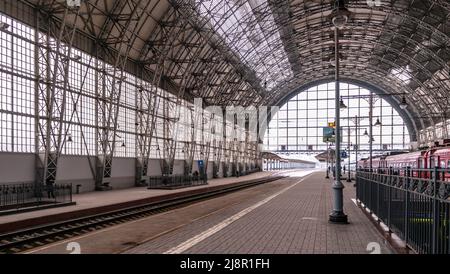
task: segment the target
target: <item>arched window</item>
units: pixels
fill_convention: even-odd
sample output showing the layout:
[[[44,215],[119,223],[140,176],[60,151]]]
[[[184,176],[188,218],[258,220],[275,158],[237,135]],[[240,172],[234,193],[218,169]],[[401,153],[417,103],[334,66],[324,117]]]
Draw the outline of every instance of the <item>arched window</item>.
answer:
[[[265,134],[265,149],[279,153],[302,154],[317,154],[327,150],[327,144],[323,139],[323,128],[328,126],[328,122],[335,122],[335,83],[331,82],[309,88],[290,99],[273,117]],[[351,144],[350,151],[353,155],[355,148],[359,150],[358,157],[367,157],[369,150],[369,100],[371,92],[365,88],[351,84],[341,83],[341,96],[346,108],[341,109],[342,150],[348,150]],[[395,109],[381,96],[373,94],[373,115],[372,122],[373,126],[379,120],[381,125],[373,127],[373,154],[375,155],[387,150],[401,150],[409,148],[409,135],[406,125]],[[367,130],[367,136],[363,135]]]

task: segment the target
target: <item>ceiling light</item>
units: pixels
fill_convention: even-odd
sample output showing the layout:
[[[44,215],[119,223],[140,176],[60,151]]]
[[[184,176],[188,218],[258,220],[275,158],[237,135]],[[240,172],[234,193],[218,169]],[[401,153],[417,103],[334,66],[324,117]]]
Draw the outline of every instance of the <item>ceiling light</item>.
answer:
[[[403,96],[402,99],[401,104],[400,102],[399,107],[403,110],[405,110],[408,106],[408,104],[407,104],[405,96]]]
[[[378,117],[374,125],[375,126],[381,126],[382,125]]]
[[[343,0],[335,0],[334,7],[334,8],[330,16],[333,25],[339,29],[341,28],[347,23],[350,13],[346,7],[345,6],[345,1]]]
[[[74,61],[79,61],[83,58],[81,56],[77,55],[76,54],[73,58]]]
[[[340,105],[339,107],[342,111],[342,109],[346,109],[347,107],[343,101],[343,100],[341,96],[340,101],[339,105]]]
[[[334,26],[340,29],[346,24],[348,20],[348,16],[344,14],[337,13],[332,19],[332,22]]]
[[[10,25],[4,22],[0,22],[0,28],[1,30],[5,30],[9,28],[10,26]]]

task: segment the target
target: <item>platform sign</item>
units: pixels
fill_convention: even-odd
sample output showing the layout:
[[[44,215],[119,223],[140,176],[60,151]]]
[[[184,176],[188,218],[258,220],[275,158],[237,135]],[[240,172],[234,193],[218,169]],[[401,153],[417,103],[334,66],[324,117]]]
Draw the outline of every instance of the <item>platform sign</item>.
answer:
[[[328,122],[328,127],[333,128],[335,128],[335,122]]]
[[[202,160],[198,160],[198,165],[199,169],[204,167],[204,161]]]
[[[343,159],[347,158],[347,152],[346,151],[342,151],[341,154],[341,158]]]
[[[335,133],[334,128],[330,127],[324,127],[323,130],[323,142],[335,142]]]

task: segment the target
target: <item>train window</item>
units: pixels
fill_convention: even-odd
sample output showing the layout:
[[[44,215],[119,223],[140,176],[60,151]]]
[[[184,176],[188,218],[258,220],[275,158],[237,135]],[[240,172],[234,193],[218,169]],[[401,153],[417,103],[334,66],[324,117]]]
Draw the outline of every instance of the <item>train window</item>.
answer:
[[[442,160],[440,162],[440,168],[445,168],[446,167],[445,162],[446,161]]]
[[[447,173],[450,173],[450,160],[448,160],[447,163],[447,169],[448,169]]]

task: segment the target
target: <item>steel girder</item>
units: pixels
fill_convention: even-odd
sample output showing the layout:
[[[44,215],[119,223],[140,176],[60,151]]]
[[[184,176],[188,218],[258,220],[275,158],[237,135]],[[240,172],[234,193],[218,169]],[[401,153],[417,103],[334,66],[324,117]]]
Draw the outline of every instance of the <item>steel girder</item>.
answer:
[[[442,0],[413,1],[395,0],[378,7],[369,8],[364,1],[349,1],[348,8],[355,13],[349,21],[350,27],[348,31],[352,36],[362,35],[376,39],[386,34],[391,37],[391,41],[382,42],[384,47],[399,47],[397,37],[404,41],[405,47],[399,51],[408,54],[412,51],[411,47],[421,45],[415,53],[410,55],[410,59],[419,59],[430,72],[448,69],[442,64],[448,64],[448,4]],[[194,35],[191,40],[186,40],[184,45],[195,44],[204,48],[200,58],[205,62],[198,62],[198,69],[211,60],[214,64],[214,75],[207,87],[195,95],[206,97],[207,104],[231,102],[235,104],[262,104],[261,99],[253,100],[261,95],[265,97],[275,94],[281,98],[287,93],[277,88],[266,94],[255,84],[248,85],[248,82],[261,83],[264,79],[251,79],[245,75],[245,71],[254,76],[253,68],[239,66],[243,61],[230,48],[215,30],[213,24],[203,17],[198,17],[194,20],[185,17],[194,18],[201,1],[151,1],[154,6],[165,5],[167,11],[178,9],[185,15],[181,18],[194,32],[201,33],[203,40]],[[292,63],[296,58],[290,58],[291,67],[296,69],[301,68],[300,78],[304,71],[317,64],[303,62],[306,47],[310,47],[317,37],[324,37],[323,30],[330,27],[328,16],[331,9],[330,5],[303,1],[295,3],[289,1],[277,2],[270,1],[265,7],[252,6],[252,10],[240,19],[251,27],[258,23],[267,25],[269,21],[265,19],[272,14],[274,18],[272,23],[277,25],[273,30],[280,31],[283,45],[289,56],[301,56],[297,63]],[[110,3],[107,1],[91,0],[85,4],[89,7],[81,17],[84,23],[81,29],[94,38],[108,32],[97,26],[91,18],[102,17],[111,17],[110,7],[102,9],[103,3]],[[176,74],[184,68],[179,65],[186,62],[186,51],[190,49],[182,45],[173,48],[179,54],[174,54],[168,63],[172,63],[170,73],[161,79],[176,81],[181,74]],[[449,80],[435,75],[423,78],[416,70],[416,77],[422,77],[418,82],[423,82],[430,78],[435,91],[446,94],[442,87]],[[145,13],[146,20],[157,22],[151,33],[170,26],[157,18],[150,10]],[[236,11],[238,7],[244,5],[246,1],[240,1],[236,8],[231,9],[221,15],[217,22],[222,23]],[[185,78],[186,91],[196,91],[196,77],[192,76]],[[376,30],[369,26],[365,29],[357,30],[351,28],[352,22],[359,22],[360,28],[373,21],[373,25],[381,26]],[[393,59],[397,67],[406,65],[404,60],[396,60],[395,55],[384,55]],[[431,44],[436,44],[434,49],[422,43],[426,37],[431,39]],[[133,49],[142,48],[142,34]],[[364,59],[351,59],[356,56],[348,56],[354,63],[363,62]],[[44,9],[58,1],[46,1],[51,4],[38,7]],[[152,58],[141,56],[137,60],[143,62]],[[231,41],[237,45],[240,35],[235,35],[236,40]],[[322,44],[324,49],[328,47],[320,39],[317,43]],[[374,51],[371,53],[384,56],[383,52]],[[321,57],[325,56],[320,52],[311,52]],[[439,100],[424,100],[431,104]],[[401,38],[406,36],[407,32],[410,36],[408,40]],[[386,67],[382,68],[387,72],[392,68]],[[430,116],[421,113],[414,116]],[[122,17],[130,16],[129,12],[122,15]],[[291,34],[283,35],[291,29]],[[257,19],[250,21],[250,16]],[[349,71],[355,66],[348,66]],[[421,88],[418,84],[414,89]],[[28,0],[28,4],[35,2]],[[385,77],[381,73],[378,77]],[[323,33],[317,36],[317,32]]]
[[[59,11],[63,13],[61,24],[57,25],[45,20],[36,24],[45,24],[48,31],[47,35],[42,35],[37,32],[35,33],[37,45],[46,45],[41,47],[36,46],[36,69],[38,82],[36,93],[37,115],[38,119],[37,124],[36,140],[37,144],[37,152],[36,169],[37,173],[36,184],[54,184],[56,180],[58,161],[67,136],[66,135],[67,130],[63,123],[66,113],[67,92],[69,79],[69,64],[73,61],[72,52],[72,45],[76,28],[69,26],[66,21],[69,16],[73,16],[78,19],[79,8],[62,7]]]
[[[110,54],[114,61],[113,65],[104,64],[103,73],[100,74],[101,78],[101,94],[97,101],[97,106],[98,124],[97,137],[98,143],[96,167],[96,190],[110,189],[109,185],[112,173],[112,162],[117,140],[117,121],[120,109],[119,104],[122,95],[125,78],[125,68],[134,40],[137,39],[137,31],[143,22],[142,15],[145,11],[147,7],[141,7],[141,3],[146,2],[142,0],[128,1],[122,1],[116,1],[112,12],[105,23],[102,32],[108,42],[117,46],[118,50],[115,53],[110,51],[103,51],[105,48],[99,53],[100,56]],[[106,36],[106,33],[111,33],[115,32],[119,35],[115,37]],[[121,16],[125,13],[130,13],[130,16]],[[115,21],[110,19],[115,17]]]
[[[328,61],[333,54],[330,44],[331,25],[328,15],[331,10],[331,5],[307,1],[269,1],[266,5],[256,6],[253,1],[246,13],[225,31],[231,37],[225,37],[217,31],[240,8],[248,1],[241,1],[223,14],[215,13],[216,23],[200,15],[199,6],[203,1],[131,1],[126,5],[139,7],[140,13],[134,13],[123,9],[124,1],[91,0],[84,1],[76,25],[78,30],[95,42],[98,56],[114,66],[119,56],[123,56],[117,71],[129,70],[130,61],[142,68],[142,73],[151,83],[167,88],[179,98],[183,97],[189,100],[196,96],[204,98],[207,104],[268,105],[276,104],[295,89],[317,79],[327,79],[333,70]],[[409,1],[395,0],[378,7],[369,8],[364,1],[348,1],[348,7],[353,13],[343,34],[342,57],[344,61],[342,72],[347,79],[358,79],[377,86],[389,93],[397,94],[402,93],[408,94],[408,100],[419,102],[408,111],[417,131],[448,118],[449,63],[450,59],[449,40],[449,5],[443,0]],[[276,32],[280,33],[281,44],[287,55],[290,67],[295,72],[294,77],[267,91],[261,84],[268,79],[257,79],[255,71],[262,69],[265,76],[279,64],[268,65],[263,62],[252,68],[246,59],[257,49],[257,45]],[[154,115],[148,111],[138,112],[139,132],[144,136],[137,148],[141,158],[145,159],[150,147]],[[39,2],[32,0],[20,0],[47,14],[54,13],[48,20],[49,24],[60,25],[62,21],[62,1],[51,0]],[[259,26],[268,26],[260,37],[254,37],[247,53],[240,55],[233,49],[240,45],[245,47],[240,38],[252,34],[251,29]],[[392,70],[407,66],[411,66],[411,82],[406,85],[395,79],[386,79]],[[144,110],[150,110],[144,105],[155,104],[155,94],[151,91],[140,97]],[[112,119],[106,119],[108,135],[114,138],[114,109],[110,109]],[[132,37],[126,47],[121,42],[121,33],[125,33],[124,37]],[[260,53],[261,59],[273,58],[270,51]],[[120,83],[113,81],[110,90],[121,90]],[[112,147],[98,154],[111,155]],[[112,72],[111,76],[120,78],[120,74]],[[103,148],[104,141],[99,139],[99,146]],[[207,77],[202,76],[205,70],[209,71]],[[169,103],[171,109],[177,103]],[[248,27],[239,29],[243,23]],[[169,41],[175,41],[169,45],[165,45]],[[113,25],[116,31],[111,31]]]
[[[149,166],[149,160],[152,146],[152,142],[157,125],[158,112],[161,106],[165,112],[167,104],[161,105],[161,95],[157,88],[166,71],[166,64],[172,49],[176,43],[178,35],[183,31],[180,27],[176,36],[162,28],[159,33],[154,33],[149,39],[146,43],[148,45],[142,49],[139,55],[144,57],[151,51],[154,55],[159,54],[150,65],[153,70],[152,81],[145,83],[142,87],[142,91],[139,92],[140,99],[140,108],[137,113],[138,133],[137,151],[136,172],[136,185],[140,185],[148,178],[147,174]],[[165,20],[167,25],[175,26],[178,18],[171,13]],[[170,114],[167,113],[163,118],[166,123],[171,123]],[[165,163],[161,163],[161,168],[165,167]],[[159,153],[161,153],[161,149],[157,145]],[[147,61],[143,66],[150,64]],[[166,151],[164,146],[163,155]],[[156,39],[159,43],[155,43]]]
[[[413,12],[419,10],[415,7],[411,6],[403,6],[403,10],[401,5],[398,7],[394,7],[391,11],[390,7],[383,7],[382,11],[383,11],[384,16],[383,20],[380,21],[380,25],[385,25],[387,21],[386,16],[393,16],[397,17],[406,22],[410,23],[419,24],[419,26],[425,30],[429,33],[429,29],[433,30],[433,35],[439,38],[441,42],[446,42],[446,39],[448,39],[448,35],[440,30],[440,28],[432,25],[407,13],[404,11],[409,8]],[[443,53],[437,52],[439,54],[433,54],[433,50],[429,50],[423,45],[418,49],[424,49],[424,52],[429,55],[428,62],[436,60],[439,64],[439,66],[445,69],[446,64],[444,58],[446,59],[446,53],[442,52]],[[325,24],[322,22],[329,19],[326,18],[323,20],[318,25],[322,26],[318,29],[323,29],[322,27],[324,26],[329,29],[330,24],[328,21]],[[385,75],[389,73],[389,69],[384,69],[387,71],[383,74],[379,74],[379,77],[385,77]],[[390,66],[391,69],[402,65],[402,62],[397,63],[393,64],[397,66]],[[314,28],[315,25],[309,24],[306,26],[310,29]],[[353,3],[355,8],[361,8],[361,5],[358,6],[357,3]],[[435,82],[436,86],[441,86],[441,92],[444,92],[440,83],[436,83]],[[361,33],[376,33],[376,31],[371,32],[367,30]],[[320,7],[320,12],[324,11],[324,7]],[[410,56],[409,59],[414,59],[415,56]],[[294,17],[298,16],[298,14],[294,12]],[[276,92],[273,92],[274,95],[280,95]],[[420,117],[424,115],[414,115],[417,117]],[[386,32],[392,32],[389,28]],[[433,100],[432,103],[434,103],[438,100]],[[308,41],[308,39],[303,39],[303,41]],[[415,41],[410,38],[409,41]],[[377,36],[374,36],[376,41]],[[410,32],[415,33],[414,30]],[[388,45],[384,47],[391,47]],[[402,52],[401,50],[396,52]],[[437,55],[440,58],[436,58]],[[435,63],[433,67],[436,67]],[[420,80],[415,82],[421,82]],[[423,109],[428,109],[427,107]],[[311,11],[311,9],[308,10]],[[296,32],[299,33],[299,31]],[[425,35],[422,36],[425,37]],[[392,49],[389,50],[392,51]]]

